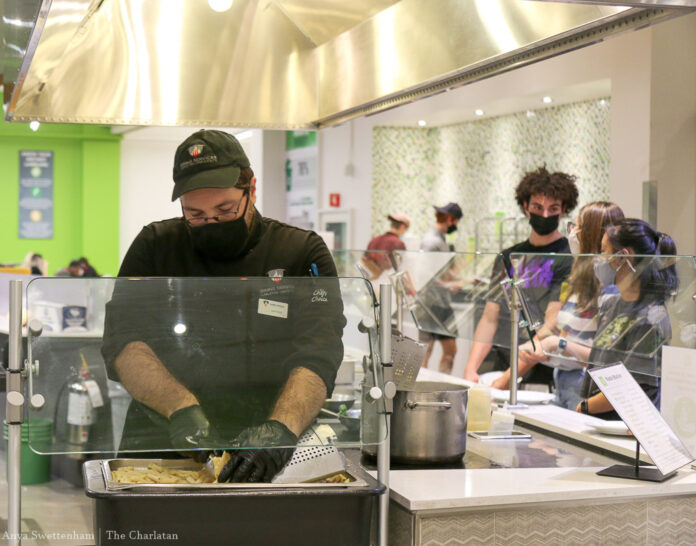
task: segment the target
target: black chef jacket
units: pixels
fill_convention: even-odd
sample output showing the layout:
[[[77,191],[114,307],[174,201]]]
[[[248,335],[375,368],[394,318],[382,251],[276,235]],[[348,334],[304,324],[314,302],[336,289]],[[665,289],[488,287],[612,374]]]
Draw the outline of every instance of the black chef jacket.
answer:
[[[330,394],[343,354],[341,336],[345,323],[338,280],[334,263],[322,239],[314,233],[261,217],[256,211],[249,240],[242,255],[234,261],[217,262],[206,259],[194,249],[188,227],[182,218],[156,222],[145,227],[133,242],[121,266],[118,277],[201,277],[196,279],[165,278],[133,281],[119,280],[107,308],[103,352],[110,378],[119,380],[112,363],[128,343],[138,341],[146,343],[174,376],[196,396],[218,434],[230,440],[242,429],[266,419],[279,392],[293,368],[301,366],[314,372],[323,380]],[[121,449],[157,450],[168,447],[165,419],[134,401],[129,408]],[[279,281],[268,278],[267,272],[283,268],[285,277]],[[278,314],[263,312],[264,301],[285,311]],[[313,263],[321,277],[296,279],[290,277],[308,276]]]

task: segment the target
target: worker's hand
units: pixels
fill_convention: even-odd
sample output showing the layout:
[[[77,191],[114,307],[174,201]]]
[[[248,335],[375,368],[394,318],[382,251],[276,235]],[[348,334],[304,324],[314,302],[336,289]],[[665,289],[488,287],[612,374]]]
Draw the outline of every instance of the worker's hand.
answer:
[[[178,410],[171,415],[169,421],[169,436],[172,447],[185,451],[184,455],[191,457],[198,462],[205,462],[211,454],[211,450],[205,448],[214,446],[210,424],[203,410],[200,405],[194,405]]]
[[[237,443],[240,449],[230,451],[231,459],[221,471],[218,477],[218,482],[270,482],[275,475],[282,469],[292,456],[298,437],[281,422],[274,420],[268,420],[260,425],[244,430],[237,439]]]

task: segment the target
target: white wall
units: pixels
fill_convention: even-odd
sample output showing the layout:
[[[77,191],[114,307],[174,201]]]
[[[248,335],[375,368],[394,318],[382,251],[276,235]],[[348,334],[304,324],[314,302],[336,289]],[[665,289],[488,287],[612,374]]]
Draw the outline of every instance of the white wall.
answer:
[[[171,195],[173,187],[172,175],[174,154],[178,145],[193,132],[196,128],[164,127],[144,128],[125,133],[121,146],[120,229],[120,261],[143,226],[152,222],[181,215],[179,201],[171,203]],[[262,180],[263,170],[263,132],[259,130],[246,131],[238,136],[255,172],[258,164],[260,173],[256,172],[258,180]],[[261,211],[263,205],[263,184],[259,183],[259,197],[257,205]],[[229,131],[240,134],[239,129]]]
[[[658,182],[658,199],[657,224],[659,228],[675,238],[678,253],[696,254],[696,13],[653,28],[652,60],[651,130],[650,179]]]
[[[320,208],[328,208],[328,193],[340,192],[346,208],[354,208],[353,247],[364,248],[371,237],[372,129],[375,125],[399,124],[405,120],[427,119],[436,112],[452,113],[452,124],[458,111],[470,112],[510,96],[541,95],[569,86],[606,79],[610,79],[612,99],[610,189],[611,198],[620,204],[628,216],[640,217],[642,212],[642,182],[657,174],[651,172],[651,102],[655,100],[655,92],[662,93],[671,87],[669,82],[657,87],[653,77],[653,56],[659,66],[669,66],[672,60],[668,51],[653,45],[653,40],[671,40],[672,48],[689,47],[695,33],[683,18],[663,23],[657,27],[630,32],[613,37],[604,42],[469,85],[380,114],[321,131],[319,142],[320,164]],[[693,243],[689,246],[681,228],[660,213],[657,226],[665,222],[664,230],[685,241],[680,247],[694,252]],[[693,63],[695,49],[691,48],[692,54],[682,56],[683,64]],[[355,167],[353,176],[345,175],[345,166],[352,161]],[[654,139],[669,147],[669,138],[656,135]],[[670,115],[678,115],[687,106],[676,106]],[[674,191],[665,181],[660,194]],[[353,147],[350,146],[350,123],[354,128]],[[689,40],[674,39],[683,33],[689,36]],[[686,170],[688,161],[676,161]],[[680,157],[689,154],[684,150],[679,152]],[[511,191],[517,181],[510,181]],[[683,121],[694,120],[692,114]],[[689,78],[688,69],[682,78]],[[652,141],[652,149],[658,144]]]

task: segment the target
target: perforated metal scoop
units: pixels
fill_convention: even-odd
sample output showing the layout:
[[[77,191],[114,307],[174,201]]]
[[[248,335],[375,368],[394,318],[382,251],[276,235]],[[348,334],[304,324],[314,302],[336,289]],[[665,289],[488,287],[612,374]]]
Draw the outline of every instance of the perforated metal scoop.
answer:
[[[394,381],[398,390],[411,390],[415,384],[423,360],[427,349],[427,345],[416,341],[410,338],[398,335],[392,335],[392,361],[394,369]]]

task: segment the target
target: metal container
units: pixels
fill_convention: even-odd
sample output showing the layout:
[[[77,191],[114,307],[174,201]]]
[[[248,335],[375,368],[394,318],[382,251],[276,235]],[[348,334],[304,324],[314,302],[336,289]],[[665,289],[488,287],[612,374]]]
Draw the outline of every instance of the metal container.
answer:
[[[390,446],[391,460],[398,463],[415,464],[427,463],[440,464],[458,462],[466,451],[468,386],[437,382],[417,382],[411,390],[398,390],[394,400],[394,406],[391,422],[391,435]],[[376,456],[376,446],[365,446],[362,451],[371,456]]]
[[[83,467],[86,495],[94,499],[94,527],[96,544],[132,544],[141,540],[151,540],[161,544],[289,544],[320,545],[336,543],[338,536],[341,543],[368,545],[375,500],[385,489],[350,459],[346,461],[346,472],[355,480],[349,484],[214,484],[171,485],[145,484],[120,489],[110,475],[110,470],[133,461],[119,460],[87,461]],[[191,463],[155,460],[158,464],[180,466]],[[141,459],[138,463],[146,465],[154,461]]]

